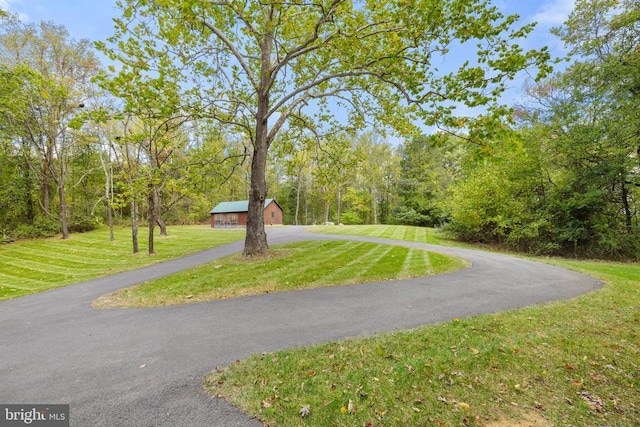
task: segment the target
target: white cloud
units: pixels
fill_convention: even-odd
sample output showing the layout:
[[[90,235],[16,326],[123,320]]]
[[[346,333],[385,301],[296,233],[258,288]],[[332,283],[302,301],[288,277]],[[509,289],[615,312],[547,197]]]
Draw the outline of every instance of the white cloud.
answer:
[[[15,0],[0,0],[0,9],[7,11],[9,11],[10,7],[10,4],[15,2]]]
[[[545,2],[533,17],[533,21],[538,22],[540,27],[550,27],[560,25],[564,23],[568,16],[574,8],[575,0],[554,0]]]
[[[0,9],[14,14],[16,13],[11,10],[11,5],[19,3],[23,0],[0,0]],[[28,22],[29,20],[29,16],[25,13],[17,13],[17,15],[20,20],[24,22]]]

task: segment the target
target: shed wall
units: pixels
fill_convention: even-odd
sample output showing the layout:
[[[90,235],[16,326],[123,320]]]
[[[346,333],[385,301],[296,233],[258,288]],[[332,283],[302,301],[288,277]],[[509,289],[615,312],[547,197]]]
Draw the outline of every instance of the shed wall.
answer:
[[[264,210],[264,221],[265,225],[283,225],[283,212],[280,208],[275,202],[271,202]]]
[[[211,227],[216,228],[246,227],[248,212],[232,212],[230,213],[215,213],[211,215]],[[265,225],[283,225],[283,212],[279,205],[273,201],[264,208],[264,221]]]

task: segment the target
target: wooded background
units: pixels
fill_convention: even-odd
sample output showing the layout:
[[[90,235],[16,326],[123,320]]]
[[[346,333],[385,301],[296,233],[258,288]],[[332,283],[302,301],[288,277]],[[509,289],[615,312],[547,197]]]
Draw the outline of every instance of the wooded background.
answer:
[[[566,23],[553,31],[570,47],[570,62],[559,72],[526,84],[521,102],[511,108],[505,120],[488,122],[484,128],[476,123],[474,132],[443,126],[440,131],[398,139],[372,128],[317,135],[292,130],[280,133],[270,148],[266,172],[267,194],[284,208],[284,224],[405,224],[443,228],[459,239],[490,244],[537,254],[626,259],[639,257],[638,195],[640,162],[640,1],[579,1]],[[137,236],[138,221],[149,228],[148,251],[153,254],[153,228],[166,232],[166,224],[205,223],[217,202],[249,199],[251,143],[205,116],[174,114],[181,101],[176,91],[139,87],[140,92],[164,93],[167,99],[156,99],[152,114],[133,114],[118,108],[118,101],[98,83],[113,69],[101,65],[92,42],[72,40],[64,28],[49,22],[28,24],[6,14],[0,26],[0,239],[4,241],[86,231],[104,225],[127,224]],[[158,115],[158,105],[174,110]]]

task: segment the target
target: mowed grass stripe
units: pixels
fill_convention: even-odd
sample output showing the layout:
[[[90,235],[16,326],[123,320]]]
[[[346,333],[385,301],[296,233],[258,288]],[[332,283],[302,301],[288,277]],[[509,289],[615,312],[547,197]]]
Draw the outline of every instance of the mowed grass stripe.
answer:
[[[68,240],[63,240],[47,239],[24,243],[20,246],[26,246],[30,248],[38,248],[46,251],[51,250],[73,253],[95,252],[96,253],[118,253],[131,248],[131,240],[126,241],[118,240],[111,242],[107,236],[102,240],[82,238],[73,234]]]
[[[425,270],[429,270],[433,269],[432,257],[436,255],[435,254],[427,251],[420,251],[422,254],[422,259]]]
[[[19,266],[34,271],[39,271],[52,274],[57,274],[73,276],[81,276],[91,274],[91,272],[104,270],[105,266],[96,266],[92,264],[75,262],[71,263],[66,263],[62,259],[57,265],[55,264],[40,261],[28,260],[3,256],[0,258],[0,262],[9,270],[13,267]]]
[[[11,254],[5,253],[0,255],[0,260],[7,260],[11,262],[25,263],[29,262],[33,262],[55,267],[56,266],[67,268],[91,266],[106,266],[111,264],[111,260],[103,256],[97,256],[89,257],[85,256],[65,254],[63,255],[58,253],[52,252],[37,251],[17,248],[13,250]]]
[[[403,264],[395,257],[404,258],[404,253],[406,249],[387,245],[386,250],[377,255],[375,259],[372,259],[359,274],[363,276],[366,275],[370,276],[374,281],[384,273],[386,275],[392,275],[398,278]]]
[[[0,263],[0,269],[8,274],[21,280],[29,279],[43,283],[60,282],[64,282],[70,278],[68,274],[50,272],[39,268],[32,268],[10,264]]]
[[[292,258],[287,258],[287,265],[294,263],[298,263],[302,264],[300,268],[294,270],[284,269],[282,279],[284,282],[295,283],[311,282],[312,283],[321,283],[324,276],[336,265],[341,265],[343,261],[352,250],[354,246],[354,242],[327,242],[315,248],[313,243],[300,248],[299,254]],[[340,243],[347,243],[341,245]]]
[[[382,262],[386,255],[390,253],[395,247],[387,245],[375,245],[372,243],[366,243],[363,245],[359,245],[356,253],[357,257],[335,270],[333,274],[323,277],[322,281],[325,283],[335,282],[340,283],[359,283],[367,281],[375,281],[383,277],[396,277],[398,268],[394,264],[399,264],[398,260],[389,259],[392,263],[386,263]],[[379,273],[384,270],[383,276]]]
[[[403,259],[402,264],[396,262],[397,274],[397,278],[406,278],[419,277],[433,274],[439,270],[430,263],[431,256],[439,256],[425,250],[400,247],[394,247],[394,249],[388,258],[377,266],[379,270],[387,270],[392,267],[385,265],[391,258],[398,257]]]
[[[423,243],[450,246],[467,246],[451,240],[447,237],[446,233],[442,233],[433,228],[412,226],[401,226],[379,225],[366,226],[349,225],[345,226],[313,226],[310,231],[323,234],[352,235],[366,236],[386,238]]]
[[[426,243],[431,243],[433,239],[432,239],[430,235],[428,239],[427,232],[428,228],[422,227],[415,227],[416,233],[415,241],[417,242]],[[432,231],[434,230],[432,229],[428,229]]]
[[[66,245],[44,245],[46,246],[22,247],[13,248],[11,252],[20,253],[25,258],[31,258],[46,257],[55,260],[65,259],[72,260],[81,260],[95,262],[103,262],[114,259],[123,259],[130,255],[131,248],[121,248],[117,250],[106,249],[100,250],[101,249],[76,248]]]
[[[3,273],[0,276],[0,285],[9,288],[16,288],[24,290],[30,290],[39,289],[46,285],[47,283],[40,280],[17,276],[11,274]]]
[[[359,230],[359,234],[364,236],[375,235],[377,232],[378,227],[374,226],[364,226]]]
[[[415,237],[415,232],[413,232],[413,227],[406,227],[405,225],[402,239],[402,240],[407,241],[414,241]]]
[[[359,244],[355,242],[348,242],[328,241],[318,245],[317,242],[308,242],[307,244],[299,246],[300,251],[298,255],[291,258],[287,258],[286,264],[288,265],[295,262],[304,261],[299,269],[285,269],[282,278],[285,282],[294,283],[308,282],[315,283],[323,283],[327,272],[332,270],[341,265],[348,259],[347,255],[355,249]]]
[[[333,261],[342,257],[351,250],[352,242],[346,242],[347,244],[338,248],[335,242],[328,241],[319,243],[311,241],[294,244],[286,246],[288,252],[286,257],[274,260],[271,264],[269,271],[265,272],[260,265],[254,265],[249,267],[256,271],[265,280],[269,280],[284,273],[286,278],[286,272],[289,268],[289,264],[300,261],[301,255],[306,261],[307,268],[303,268],[297,271],[297,275],[302,274],[312,269],[317,269],[317,264],[333,264]],[[316,249],[309,255],[309,248]],[[278,246],[273,248],[277,250]]]
[[[32,292],[30,289],[22,289],[10,286],[2,285],[0,285],[0,294],[5,295],[9,295],[12,297],[18,297],[22,296],[27,295]]]
[[[407,252],[399,274],[403,277],[410,277],[413,273],[415,269],[415,265],[418,264],[420,269],[426,272],[430,270],[431,266],[429,252],[424,250],[410,248]],[[424,262],[426,258],[427,262]]]
[[[355,283],[359,282],[361,277],[366,277],[365,274],[389,249],[389,247],[368,244],[364,244],[354,248],[350,255],[356,257],[343,264],[321,279],[325,283]]]
[[[355,244],[349,253],[349,257],[344,257],[337,262],[328,272],[321,277],[319,283],[341,283],[345,276],[352,278],[357,277],[364,267],[363,263],[368,262],[372,254],[379,249],[377,245],[360,242]]]

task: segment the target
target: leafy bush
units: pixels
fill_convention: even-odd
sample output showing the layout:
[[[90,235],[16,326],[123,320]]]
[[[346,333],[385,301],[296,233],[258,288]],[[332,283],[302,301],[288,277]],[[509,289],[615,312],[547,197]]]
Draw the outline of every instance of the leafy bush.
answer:
[[[61,227],[59,222],[50,218],[41,217],[35,220],[34,224],[21,224],[17,226],[14,236],[17,239],[30,239],[50,237],[60,232]]]
[[[356,212],[352,211],[348,211],[341,214],[341,223],[348,225],[359,225],[363,224],[363,220]]]
[[[406,225],[427,227],[431,227],[435,226],[440,218],[440,215],[427,214],[419,212],[412,208],[403,206],[394,211],[394,223],[400,225]]]
[[[88,216],[73,216],[70,221],[68,226],[69,232],[76,233],[81,233],[91,231],[98,229],[101,225],[97,218]]]

